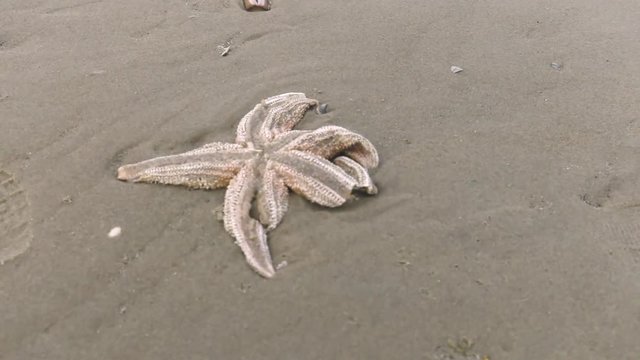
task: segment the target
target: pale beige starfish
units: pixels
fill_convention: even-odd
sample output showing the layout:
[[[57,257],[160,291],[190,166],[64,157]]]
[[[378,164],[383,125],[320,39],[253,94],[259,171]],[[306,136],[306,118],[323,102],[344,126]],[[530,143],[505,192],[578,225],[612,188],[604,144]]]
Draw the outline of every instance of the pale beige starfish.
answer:
[[[228,186],[224,204],[224,227],[236,240],[251,267],[262,276],[269,278],[275,274],[265,234],[277,226],[287,210],[289,188],[312,202],[329,207],[340,206],[350,199],[353,189],[376,195],[377,190],[366,169],[377,167],[379,161],[377,151],[366,138],[341,127],[327,126],[311,131],[292,130],[310,108],[320,105],[317,100],[310,99],[301,93],[287,93],[265,99],[242,118],[238,126],[235,143],[211,143],[186,153],[160,157],[120,167],[117,175],[118,179],[128,181],[183,185],[193,189],[210,189]],[[252,212],[257,214],[257,220],[251,217]]]

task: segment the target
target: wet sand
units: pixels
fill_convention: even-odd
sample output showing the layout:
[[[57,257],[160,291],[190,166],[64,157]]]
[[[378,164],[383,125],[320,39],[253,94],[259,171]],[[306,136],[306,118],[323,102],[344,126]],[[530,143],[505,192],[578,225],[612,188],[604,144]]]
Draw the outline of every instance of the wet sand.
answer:
[[[5,204],[0,232],[18,224],[28,224],[19,237],[0,239],[0,253],[10,241],[30,241],[30,246],[0,267],[0,359],[438,359],[457,350],[447,343],[465,337],[476,344],[467,353],[498,359],[635,359],[640,353],[640,137],[640,42],[640,3],[632,1],[423,1],[310,1],[274,0],[272,11],[246,13],[237,1],[136,1],[6,0],[0,3],[0,169],[20,192],[20,202],[0,191]],[[363,134],[377,146],[383,163],[373,174],[381,192],[339,209],[319,208],[294,195],[283,223],[270,236],[274,263],[288,262],[273,280],[262,279],[245,264],[242,254],[215,216],[225,191],[190,191],[175,187],[125,184],[116,180],[114,171],[122,164],[186,150],[211,141],[232,141],[238,120],[263,97],[296,90],[329,104],[329,114],[307,114],[302,129],[335,124]],[[221,58],[217,46],[231,43],[230,54]],[[123,228],[120,237],[106,236],[115,225]],[[465,70],[453,75],[452,64]]]

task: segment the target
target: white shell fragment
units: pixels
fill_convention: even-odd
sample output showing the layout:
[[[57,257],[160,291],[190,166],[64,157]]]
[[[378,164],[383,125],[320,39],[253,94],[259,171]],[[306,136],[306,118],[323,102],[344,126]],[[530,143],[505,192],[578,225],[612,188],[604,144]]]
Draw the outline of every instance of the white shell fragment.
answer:
[[[270,10],[271,6],[271,1],[269,0],[243,0],[244,7],[246,11],[262,10],[266,11]]]
[[[452,67],[451,65],[450,71],[455,74],[463,71],[463,68],[453,65]]]
[[[110,238],[114,238],[120,236],[122,231],[121,227],[114,227],[109,231],[108,236]]]
[[[221,57],[224,57],[228,55],[231,49],[231,45],[229,44],[225,44],[227,45],[218,45],[217,48]]]

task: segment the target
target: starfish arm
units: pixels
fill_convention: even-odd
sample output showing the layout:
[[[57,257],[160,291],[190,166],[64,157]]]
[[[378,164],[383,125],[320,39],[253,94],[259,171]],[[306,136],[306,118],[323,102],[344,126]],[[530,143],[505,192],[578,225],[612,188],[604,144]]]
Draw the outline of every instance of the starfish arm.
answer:
[[[275,229],[282,219],[288,208],[288,190],[283,180],[278,175],[273,168],[272,164],[268,163],[262,177],[262,180],[259,185],[256,201],[256,207],[259,217],[261,223],[267,227],[267,231]]]
[[[304,93],[286,93],[264,99],[242,118],[237,129],[237,133],[236,142],[241,144],[258,143],[265,143],[271,141],[273,137],[289,130],[296,126],[310,108],[319,104],[317,100],[307,98]]]
[[[292,129],[300,122],[309,109],[319,104],[318,100],[308,98],[302,93],[287,93],[270,97],[263,100],[244,116],[238,125],[236,133],[236,142],[240,144],[257,144],[266,143],[270,141],[276,136]]]
[[[367,170],[362,165],[350,158],[345,156],[339,156],[333,160],[334,163],[344,170],[344,171],[355,179],[357,183],[356,185],[356,189],[361,190],[365,192],[370,195],[374,195],[377,194],[378,190],[370,176]]]
[[[224,225],[226,230],[236,239],[236,243],[241,249],[245,256],[247,263],[259,274],[267,278],[273,277],[275,274],[270,253],[267,242],[266,232],[263,226],[256,220],[250,217],[251,204],[257,188],[258,182],[254,164],[246,164],[231,181],[225,195],[224,212]]]
[[[273,137],[292,129],[300,122],[308,110],[315,106],[319,105],[318,100],[307,98],[304,93],[287,93],[264,99],[263,104],[267,110],[267,115],[260,131],[261,136],[270,141]]]
[[[258,133],[264,120],[266,117],[266,107],[261,103],[259,103],[240,120],[236,132],[236,143],[246,145],[252,145],[259,142]]]
[[[368,169],[377,167],[379,160],[377,151],[370,141],[358,134],[341,127],[335,126],[325,126],[297,138],[282,149],[289,150],[297,150],[310,153],[326,159],[332,159],[338,155],[343,154],[350,157]]]
[[[356,185],[356,180],[339,167],[327,160],[311,154],[295,150],[293,151],[281,151],[271,155],[274,170],[280,175],[287,186],[310,201],[328,207],[336,207],[345,203],[351,196],[351,192]]]
[[[155,183],[186,186],[193,189],[212,189],[226,186],[239,170],[247,159],[255,156],[255,152],[236,144],[218,143],[211,143],[194,150],[180,154],[160,157],[132,164],[124,165],[118,169],[117,178],[124,181]]]

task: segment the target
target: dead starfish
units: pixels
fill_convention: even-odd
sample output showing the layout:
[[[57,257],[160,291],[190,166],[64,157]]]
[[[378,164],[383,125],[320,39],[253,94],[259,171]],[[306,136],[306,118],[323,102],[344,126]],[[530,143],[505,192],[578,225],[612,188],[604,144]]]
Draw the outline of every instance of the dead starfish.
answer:
[[[376,149],[366,138],[341,127],[325,126],[313,131],[292,130],[309,109],[319,105],[318,100],[310,99],[301,93],[287,93],[265,99],[242,118],[238,126],[235,143],[214,142],[185,153],[160,157],[120,167],[117,175],[118,179],[127,181],[182,185],[194,189],[210,189],[228,186],[225,196],[223,221],[226,230],[233,236],[243,252],[249,265],[262,276],[269,278],[275,274],[267,242],[266,233],[278,225],[286,212],[288,203],[288,188],[315,203],[330,207],[340,206],[350,199],[353,189],[376,195],[377,190],[366,169],[377,167],[379,161]],[[252,212],[257,214],[258,221],[251,217]]]

